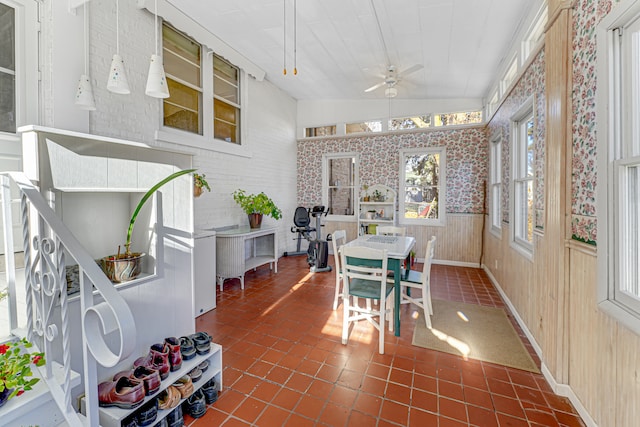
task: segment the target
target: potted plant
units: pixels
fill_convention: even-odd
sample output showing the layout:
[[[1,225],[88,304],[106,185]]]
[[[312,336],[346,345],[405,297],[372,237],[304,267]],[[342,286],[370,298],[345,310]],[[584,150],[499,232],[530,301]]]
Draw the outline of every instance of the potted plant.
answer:
[[[369,202],[370,200],[370,196],[368,192],[368,190],[369,186],[365,184],[363,187],[365,193],[363,197],[363,202]]]
[[[45,364],[44,354],[39,352],[30,353],[25,350],[33,345],[23,337],[22,340],[0,344],[0,406],[4,405],[11,398],[18,396],[31,389],[40,379],[38,378],[31,378],[33,375],[31,368],[34,365],[39,367]]]
[[[268,196],[263,192],[256,194],[247,194],[245,190],[239,189],[233,193],[233,198],[248,216],[250,224],[250,228],[260,228],[263,214],[264,215],[270,216],[277,220],[282,217],[282,212]]]
[[[194,184],[194,197],[198,197],[203,193],[205,188],[208,192],[212,191],[208,183],[205,178],[206,178],[206,174],[199,174],[195,173],[193,174]]]
[[[385,199],[383,198],[385,197],[378,189],[374,190],[372,195],[373,201],[380,202],[384,202]]]
[[[140,274],[142,265],[142,259],[145,254],[141,252],[131,252],[131,238],[136,219],[141,209],[147,200],[161,187],[172,180],[178,177],[195,171],[195,169],[189,169],[176,172],[168,176],[156,184],[146,192],[136,207],[132,215],[126,235],[125,250],[124,254],[120,253],[122,247],[118,246],[117,254],[102,258],[101,263],[102,269],[111,281],[118,283],[134,279]]]

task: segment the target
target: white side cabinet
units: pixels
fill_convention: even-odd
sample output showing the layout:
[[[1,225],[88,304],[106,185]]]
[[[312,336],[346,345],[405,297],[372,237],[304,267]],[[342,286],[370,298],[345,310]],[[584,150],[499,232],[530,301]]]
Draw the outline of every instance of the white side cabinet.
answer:
[[[278,256],[276,228],[269,228],[251,229],[247,227],[237,227],[224,230],[218,230],[216,236],[217,256],[217,274],[220,291],[222,291],[224,280],[228,278],[239,278],[241,282],[241,289],[244,289],[244,272],[251,270],[268,263],[276,274]]]
[[[211,310],[216,308],[216,232],[212,230],[205,230],[196,232],[194,242],[194,317],[199,316]]]
[[[359,203],[358,230],[359,235],[368,234],[376,234],[375,228],[379,225],[396,225],[396,191],[389,187],[381,184],[376,184],[361,192]]]

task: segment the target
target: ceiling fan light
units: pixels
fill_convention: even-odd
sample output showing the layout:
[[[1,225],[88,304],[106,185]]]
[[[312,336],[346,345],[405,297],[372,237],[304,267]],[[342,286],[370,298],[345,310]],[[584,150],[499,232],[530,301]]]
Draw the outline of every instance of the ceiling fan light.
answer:
[[[388,98],[392,98],[397,96],[397,89],[393,87],[390,87],[385,89],[385,96]]]

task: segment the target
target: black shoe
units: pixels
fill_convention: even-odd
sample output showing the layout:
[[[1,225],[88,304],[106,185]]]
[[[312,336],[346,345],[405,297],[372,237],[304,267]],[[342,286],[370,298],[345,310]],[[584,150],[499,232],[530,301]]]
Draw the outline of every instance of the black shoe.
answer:
[[[167,420],[167,427],[180,427],[184,425],[184,420],[183,416],[182,407],[183,406],[179,405],[170,413],[169,413],[165,419]]]
[[[121,426],[124,427],[138,427],[137,417],[135,413],[128,417],[123,420]]]
[[[169,427],[169,425],[167,419],[168,418],[164,418],[158,422],[154,427]]]
[[[147,426],[151,424],[156,420],[158,408],[158,402],[156,398],[153,399],[136,411],[137,419],[137,425],[141,427]]]
[[[183,335],[180,339],[180,349],[182,356],[183,360],[189,360],[196,356],[196,350],[194,342],[191,338]]]
[[[185,408],[186,412],[194,418],[198,418],[203,416],[207,411],[205,398],[202,391],[199,389],[194,393],[186,400],[185,404]]]
[[[217,401],[218,395],[218,385],[215,380],[216,379],[211,379],[206,383],[202,386],[201,390],[204,395],[206,403],[211,404]]]
[[[194,334],[189,336],[192,340],[195,346],[197,354],[202,355],[209,353],[210,349],[211,337],[205,332],[197,332]]]

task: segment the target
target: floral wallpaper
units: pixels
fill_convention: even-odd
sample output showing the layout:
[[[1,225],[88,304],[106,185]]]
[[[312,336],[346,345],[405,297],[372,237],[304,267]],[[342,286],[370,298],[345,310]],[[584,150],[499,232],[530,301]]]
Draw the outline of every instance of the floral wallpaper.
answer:
[[[535,227],[540,229],[544,228],[544,201],[545,137],[546,125],[545,106],[546,102],[545,91],[545,58],[543,49],[539,53],[490,121],[488,128],[488,135],[502,135],[502,220],[509,223],[510,207],[509,189],[511,176],[510,142],[511,138],[511,118],[531,96],[533,96],[535,129],[534,141],[535,171],[534,196],[534,214]]]
[[[298,140],[297,170],[298,168],[298,203],[303,206],[312,206],[321,202],[322,193],[322,155],[329,153],[358,153],[360,157],[359,167],[360,185],[384,184],[398,191],[399,185],[399,150],[408,148],[431,147],[446,147],[447,176],[446,203],[448,213],[483,213],[483,183],[487,180],[488,162],[488,141],[485,127],[472,127],[474,128],[443,129],[380,135],[369,135],[318,140]]]
[[[597,240],[596,202],[595,197],[597,172],[596,167],[596,87],[597,79],[595,70],[596,66],[596,28],[601,19],[609,13],[613,5],[611,0],[577,0],[573,10],[573,49],[572,131],[573,137],[571,207],[572,212],[571,225],[572,238],[595,245]]]

